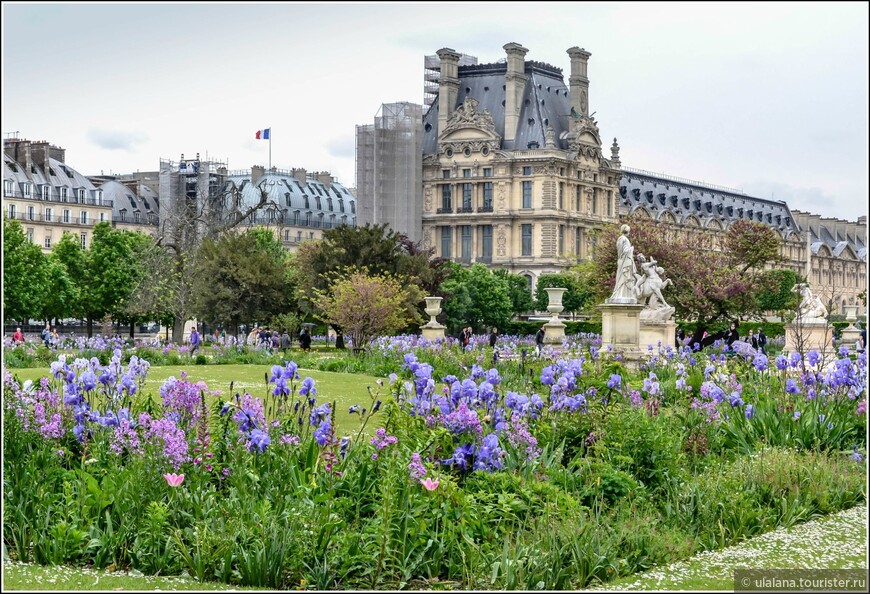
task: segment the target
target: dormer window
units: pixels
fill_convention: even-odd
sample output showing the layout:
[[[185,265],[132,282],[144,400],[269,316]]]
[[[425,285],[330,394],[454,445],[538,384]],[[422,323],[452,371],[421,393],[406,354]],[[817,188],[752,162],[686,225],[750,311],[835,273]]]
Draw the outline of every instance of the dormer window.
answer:
[[[13,192],[13,184],[12,180],[4,180],[4,195],[9,196],[11,196]]]
[[[49,200],[50,198],[50,186],[46,185],[42,185],[41,192],[42,200]]]
[[[103,205],[103,190],[99,189],[101,190],[96,190],[95,194],[96,196],[96,201],[98,205]]]
[[[24,183],[23,186],[23,191],[24,197],[29,198],[31,197],[32,193],[32,187],[30,183]]]

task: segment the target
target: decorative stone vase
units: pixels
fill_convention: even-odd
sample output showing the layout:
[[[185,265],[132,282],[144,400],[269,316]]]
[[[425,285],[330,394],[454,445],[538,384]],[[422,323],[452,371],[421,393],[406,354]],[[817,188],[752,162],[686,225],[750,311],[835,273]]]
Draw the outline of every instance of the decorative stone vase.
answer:
[[[564,310],[562,303],[563,294],[568,290],[565,288],[545,288],[548,295],[548,304],[547,309],[553,316],[551,322],[558,321],[558,314]]]
[[[852,348],[855,344],[860,336],[860,330],[856,328],[854,324],[857,319],[858,305],[845,305],[844,310],[846,320],[850,325],[841,331],[841,344],[844,344]]]
[[[854,324],[857,319],[857,315],[858,307],[857,305],[844,305],[844,310],[846,321],[850,322],[850,326]]]
[[[425,339],[433,341],[445,338],[445,326],[438,323],[435,317],[441,313],[442,309],[440,305],[443,297],[425,297],[426,302],[425,313],[431,317],[430,321],[421,327],[422,335]]]
[[[442,311],[440,304],[442,297],[425,297],[426,305],[425,312],[431,318],[427,325],[427,326],[431,327],[439,325],[436,318]]]

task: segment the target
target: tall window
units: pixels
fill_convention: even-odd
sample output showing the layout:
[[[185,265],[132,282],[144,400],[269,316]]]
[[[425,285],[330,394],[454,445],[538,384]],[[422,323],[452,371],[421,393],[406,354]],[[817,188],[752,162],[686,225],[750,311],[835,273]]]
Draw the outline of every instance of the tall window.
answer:
[[[594,190],[593,188],[592,209],[592,213],[597,215],[598,211],[598,190],[596,187]]]
[[[493,205],[492,202],[493,190],[493,186],[492,182],[485,182],[483,185],[483,206],[485,209],[492,210]]]
[[[32,206],[28,206],[27,209],[27,216],[28,220],[32,220],[31,221],[35,219],[35,208]]]
[[[29,228],[26,233],[28,241],[33,244],[34,234],[34,229],[30,228]]]
[[[575,230],[575,255],[580,256],[581,251],[582,233],[582,228],[578,226]]]
[[[451,258],[452,238],[452,228],[447,226],[441,228],[441,256],[444,258]]]
[[[70,210],[68,209],[63,209],[63,222],[65,223],[69,223],[70,221]]]
[[[14,204],[9,204],[8,207],[8,218],[11,219],[15,219],[16,213],[16,205]]]
[[[86,246],[87,234],[83,232],[83,233],[80,234],[80,244],[82,249],[86,249]]]
[[[532,224],[522,224],[522,256],[532,256]]]
[[[24,197],[29,198],[31,197],[31,184],[29,183],[24,183],[23,186],[23,191]]]
[[[88,215],[87,211],[81,211],[80,216],[80,222],[83,226],[88,224]]]
[[[52,209],[50,208],[45,208],[44,213],[44,218],[45,222],[51,222],[52,220]]]
[[[608,190],[606,199],[607,203],[607,214],[608,216],[612,216],[612,193]]]
[[[579,212],[581,209],[581,186],[577,185],[575,189],[576,190],[575,195],[575,210]]]
[[[559,229],[558,252],[560,256],[564,254],[565,226],[560,224]]]
[[[46,185],[43,185],[41,189],[42,189],[42,199],[47,201],[50,197],[50,186]]]
[[[96,190],[96,204],[99,205],[103,205],[103,191],[101,190]]]
[[[13,184],[12,180],[4,180],[4,194],[7,196],[11,196],[13,192]]]
[[[64,187],[60,188],[60,197],[62,202],[67,202],[68,200],[68,188]]]
[[[532,181],[522,181],[522,208],[532,208]]]
[[[559,185],[559,209],[564,209],[564,196],[565,186],[564,182],[560,182]]]
[[[466,212],[470,212],[472,208],[472,184],[468,183],[464,183],[462,187],[463,195],[463,208]]]
[[[483,168],[483,176],[486,177],[492,177],[492,168],[488,167],[484,167],[486,168]]]
[[[99,221],[101,222],[105,222],[105,214],[107,213],[101,212],[99,214]]]
[[[461,259],[466,262],[470,261],[472,249],[472,227],[469,225],[463,225],[461,228]]]
[[[452,210],[451,197],[451,185],[441,185],[442,193],[442,210],[448,212]]]
[[[484,225],[480,227],[481,235],[481,255],[484,260],[489,261],[492,257],[492,235],[493,229],[492,225]]]
[[[52,235],[48,234],[44,236],[44,247],[47,249],[51,249],[52,243]]]

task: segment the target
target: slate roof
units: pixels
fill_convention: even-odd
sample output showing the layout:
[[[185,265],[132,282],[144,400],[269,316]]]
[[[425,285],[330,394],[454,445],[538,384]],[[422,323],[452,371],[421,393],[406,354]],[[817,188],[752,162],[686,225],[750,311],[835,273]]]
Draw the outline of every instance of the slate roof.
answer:
[[[548,125],[553,127],[556,145],[560,148],[567,149],[567,141],[559,137],[568,130],[568,116],[570,112],[568,89],[564,82],[561,69],[537,61],[525,61],[525,72],[528,78],[525,87],[520,112],[519,122],[515,140],[502,142],[501,148],[505,150],[527,149],[529,142],[537,142],[541,149],[545,144],[545,132]],[[487,110],[492,116],[497,133],[504,139],[505,89],[506,63],[458,66],[459,88],[454,109],[463,103],[467,96],[479,101],[478,111]],[[438,117],[440,106],[438,96],[424,116],[423,154],[437,153]]]
[[[657,220],[667,211],[680,223],[684,224],[689,217],[695,216],[703,227],[707,227],[711,220],[718,220],[725,227],[739,218],[765,224],[780,232],[784,238],[801,231],[788,206],[784,201],[774,201],[755,197],[739,192],[707,186],[703,184],[628,170],[624,170],[619,180],[619,190],[622,208],[630,213],[644,207]]]

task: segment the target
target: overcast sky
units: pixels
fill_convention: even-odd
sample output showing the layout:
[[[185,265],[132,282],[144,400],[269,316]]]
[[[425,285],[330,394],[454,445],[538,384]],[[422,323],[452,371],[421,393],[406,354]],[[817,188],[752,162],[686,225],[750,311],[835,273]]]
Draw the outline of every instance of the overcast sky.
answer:
[[[364,4],[247,3],[144,4],[38,4],[3,2],[2,131],[64,147],[68,165],[84,174],[158,170],[159,160],[208,155],[236,170],[267,164],[269,143],[253,139],[257,129],[272,128],[272,166],[329,171],[348,187],[355,184],[355,125],[371,123],[382,103],[423,100],[423,57],[446,46],[489,63],[504,58],[504,44],[516,41],[530,50],[525,59],[549,63],[571,73],[566,49],[579,45],[592,53],[589,63],[590,102],[609,156],[610,142],[617,136],[623,165],[744,190],[749,195],[786,201],[790,208],[853,220],[868,210],[868,4],[864,2],[628,3],[571,2]]]

